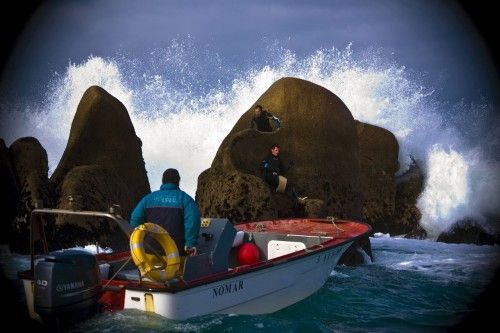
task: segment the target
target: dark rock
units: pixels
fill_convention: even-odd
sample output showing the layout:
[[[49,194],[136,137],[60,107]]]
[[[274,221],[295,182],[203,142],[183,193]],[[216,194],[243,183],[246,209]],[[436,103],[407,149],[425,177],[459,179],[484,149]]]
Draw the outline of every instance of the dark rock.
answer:
[[[414,228],[404,235],[404,238],[411,239],[420,239],[420,240],[428,238],[427,237],[427,233],[425,229],[419,225],[416,225]]]
[[[127,219],[132,210],[142,197],[151,191],[142,154],[142,144],[136,134],[127,111],[123,104],[100,87],[92,86],[84,93],[73,120],[68,143],[60,162],[50,180],[54,187],[57,197],[57,207],[88,210],[107,211],[111,205],[120,205],[120,214]],[[59,245],[70,246],[82,243],[84,238],[95,240],[106,246],[122,241],[121,233],[114,226],[107,223],[91,226],[86,219],[64,216],[59,216],[56,221],[59,236],[55,240]],[[69,196],[74,200],[70,205]]]
[[[129,216],[136,204],[130,197],[127,185],[114,173],[100,165],[85,165],[74,168],[67,174],[61,187],[61,199],[57,208],[66,209],[100,211],[106,211],[115,204],[119,204],[119,215]],[[54,241],[61,247],[69,247],[77,245],[86,245],[89,241],[104,244],[114,249],[125,248],[126,239],[117,225],[108,220],[104,220],[92,218],[88,219],[75,216],[71,217],[57,218],[56,223],[59,236]]]
[[[352,266],[356,266],[369,263],[368,260],[373,263],[373,257],[371,249],[371,243],[368,236],[356,240],[344,253],[341,257],[338,263],[340,265]]]
[[[273,218],[277,217],[277,212],[270,204],[271,191],[268,185],[259,178],[253,175],[237,172],[218,174],[212,174],[209,170],[205,170],[198,178],[197,200],[202,216],[221,217],[226,217],[233,221],[254,221],[269,218]],[[200,191],[205,195],[199,195]]]
[[[311,218],[323,218],[328,215],[327,214],[327,210],[324,201],[317,199],[306,199],[303,205],[304,207],[304,215]]]
[[[13,230],[13,237],[11,243],[11,248],[16,251],[26,251],[29,247],[29,231],[30,215],[37,203],[41,203],[45,207],[51,207],[53,204],[53,197],[48,178],[48,160],[46,151],[37,139],[32,137],[27,137],[16,140],[9,148],[9,153],[20,189],[20,200]]]
[[[116,174],[118,178],[122,180],[128,189],[128,194],[133,202],[137,202],[146,194],[150,192],[150,188],[142,155],[142,143],[136,134],[125,106],[117,99],[100,87],[92,86],[86,90],[79,104],[72,124],[68,143],[60,162],[50,180],[54,184],[57,194],[61,194],[61,187],[67,174],[75,167],[87,165],[99,165]],[[85,183],[85,178],[80,180]]]
[[[293,160],[295,164],[286,175],[290,182],[294,183],[308,198],[323,200],[327,214],[339,217],[360,217],[361,209],[361,199],[359,188],[358,146],[355,122],[346,106],[336,95],[324,88],[310,82],[293,78],[283,78],[274,83],[256,102],[280,118],[282,122],[281,130],[270,133],[264,133],[248,129],[253,113],[253,107],[243,114],[219,148],[210,169],[199,176],[196,197],[203,215],[214,216],[231,216],[236,223],[250,220],[297,216],[304,209],[287,196],[270,190],[267,184],[260,179],[261,172],[259,166],[262,159],[269,154],[271,143],[280,143],[282,150],[282,157],[285,162]]]
[[[437,239],[438,242],[451,243],[461,243],[481,245],[488,245],[499,244],[499,238],[492,235],[487,232],[478,222],[469,219],[465,219],[457,222],[451,227],[449,231],[444,232],[439,235]]]
[[[2,213],[2,227],[4,231],[0,236],[0,244],[8,243],[12,236],[13,222],[17,214],[17,208],[19,201],[19,190],[8,150],[3,140],[0,138],[0,210]]]
[[[424,187],[424,175],[421,169],[417,160],[410,156],[412,162],[409,167],[408,170],[396,178],[397,194],[397,199],[405,198],[409,201],[415,203],[422,192]]]
[[[106,211],[115,204],[120,204],[119,214],[123,216],[129,216],[136,203],[132,200],[126,183],[113,172],[99,165],[86,165],[73,168],[66,176],[61,187],[61,199],[58,204],[58,208],[65,209],[96,211]],[[121,234],[121,230],[108,220],[102,220],[94,218],[72,217],[57,218],[55,223],[59,226],[58,237],[52,241],[56,242],[58,247],[68,247],[76,245],[87,245],[89,241],[96,242],[111,247],[115,250],[124,247],[126,241],[125,237],[115,237]],[[73,200],[68,200],[69,196]]]
[[[327,216],[361,218],[362,198],[359,185],[358,136],[355,122],[347,108],[338,97],[326,89],[306,81],[292,78],[285,78],[276,82],[256,101],[281,119],[282,125],[281,130],[270,133],[263,133],[248,129],[253,113],[253,107],[242,116],[222,143],[210,168],[199,176],[196,197],[203,215],[219,217],[229,217],[236,223],[240,222],[290,217],[323,217]],[[273,142],[281,145],[281,157],[285,162],[294,161],[294,165],[285,176],[305,195],[309,197],[304,203],[297,203],[285,194],[275,193],[261,178],[260,161],[267,155]],[[391,151],[374,163],[385,172],[391,174],[386,177],[392,181],[392,207],[394,192],[393,177],[398,168],[397,162],[398,146],[392,135],[381,129],[382,133],[375,143],[367,135],[364,144],[367,158],[388,146]],[[341,263],[351,265],[364,263],[365,257],[361,249],[371,257],[370,241],[367,236],[364,240],[357,240],[341,259]],[[374,127],[367,125],[366,133],[370,133]],[[371,146],[374,152],[367,152]]]
[[[131,199],[126,183],[110,170],[98,165],[86,165],[73,168],[65,177],[61,189],[61,200],[58,204],[59,208],[66,209],[84,210],[107,211],[113,204],[122,203],[120,207],[123,215],[129,215],[135,204]],[[64,200],[71,196],[74,201],[70,204],[70,200]],[[85,182],[81,181],[85,178]]]
[[[396,178],[396,196],[395,207],[394,226],[391,233],[394,234],[407,234],[408,237],[421,239],[426,237],[426,232],[419,224],[422,215],[416,205],[418,199],[424,188],[424,175],[417,161],[411,157],[412,163],[407,171]]]
[[[395,210],[395,201],[396,187],[394,177],[399,168],[398,156],[399,150],[399,146],[396,138],[390,131],[376,126],[360,122],[356,122],[359,147],[360,183],[361,192],[363,197],[363,219],[373,227],[374,231],[387,233],[393,228],[392,223]]]

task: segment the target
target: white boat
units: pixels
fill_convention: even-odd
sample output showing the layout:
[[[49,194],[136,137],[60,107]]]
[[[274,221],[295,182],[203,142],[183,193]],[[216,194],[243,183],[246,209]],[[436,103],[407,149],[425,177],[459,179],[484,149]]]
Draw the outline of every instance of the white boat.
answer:
[[[262,314],[277,311],[308,297],[322,287],[342,255],[356,239],[367,236],[371,231],[370,225],[355,221],[326,219],[288,219],[252,222],[234,226],[225,219],[203,219],[197,255],[186,257],[178,274],[165,282],[153,281],[143,277],[130,261],[130,251],[94,254],[95,264],[83,254],[62,252],[48,254],[41,216],[49,214],[65,214],[106,218],[117,223],[126,234],[131,233],[128,223],[119,216],[111,213],[47,209],[36,209],[32,215],[32,264],[30,270],[18,273],[23,282],[30,316],[34,319],[47,322],[59,318],[70,318],[75,313],[93,313],[96,308],[101,311],[131,309],[155,313],[174,320],[183,320],[194,317],[217,313],[228,314]],[[241,265],[237,258],[239,247],[234,244],[235,235],[242,243],[254,243],[261,257],[252,264]],[[40,240],[45,253],[39,256],[34,253],[34,244]],[[96,272],[94,276],[87,272]],[[85,265],[89,266],[86,274]]]

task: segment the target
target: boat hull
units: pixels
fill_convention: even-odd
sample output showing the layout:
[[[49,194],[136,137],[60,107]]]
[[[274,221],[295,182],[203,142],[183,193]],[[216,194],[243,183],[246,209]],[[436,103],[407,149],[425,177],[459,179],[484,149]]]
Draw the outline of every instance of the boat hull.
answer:
[[[162,291],[147,291],[126,289],[124,308],[152,312],[174,320],[183,320],[193,317],[215,313],[230,314],[245,314],[249,315],[271,313],[291,305],[311,295],[323,286],[335,266],[342,255],[353,242],[347,242],[340,245],[315,252],[292,261],[277,261],[273,266],[254,271],[173,293]]]

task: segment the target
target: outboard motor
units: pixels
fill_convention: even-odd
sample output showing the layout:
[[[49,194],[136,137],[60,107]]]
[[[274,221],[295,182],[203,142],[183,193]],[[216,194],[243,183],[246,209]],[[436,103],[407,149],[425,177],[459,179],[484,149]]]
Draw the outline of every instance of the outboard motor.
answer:
[[[91,314],[97,309],[97,304],[101,289],[98,264],[94,255],[82,250],[65,250],[51,253],[36,263],[35,270],[34,307],[36,312],[47,321],[52,318],[56,318],[59,323],[61,317],[64,322],[78,320]]]

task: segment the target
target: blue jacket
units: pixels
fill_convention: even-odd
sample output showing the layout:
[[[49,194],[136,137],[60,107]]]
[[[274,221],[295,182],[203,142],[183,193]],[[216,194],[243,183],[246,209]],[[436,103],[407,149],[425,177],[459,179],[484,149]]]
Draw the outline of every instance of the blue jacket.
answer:
[[[161,186],[159,190],[146,195],[138,204],[132,213],[130,225],[134,228],[146,222],[150,222],[161,225],[168,231],[178,246],[179,251],[183,251],[185,244],[189,247],[195,246],[197,243],[201,220],[199,210],[195,201],[187,194],[176,185],[171,183],[166,183]]]

